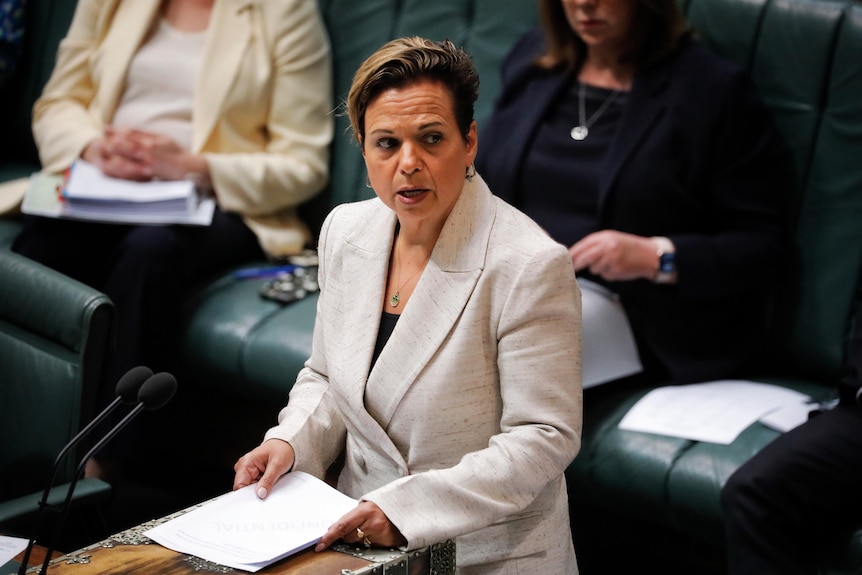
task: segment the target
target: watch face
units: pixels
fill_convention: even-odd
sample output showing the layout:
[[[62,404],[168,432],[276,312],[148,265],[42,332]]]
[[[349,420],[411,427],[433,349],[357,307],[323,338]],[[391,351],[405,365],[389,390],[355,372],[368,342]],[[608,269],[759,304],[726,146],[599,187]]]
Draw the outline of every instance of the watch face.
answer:
[[[673,253],[664,253],[660,255],[659,264],[659,273],[667,273],[669,274],[675,272],[675,259]]]

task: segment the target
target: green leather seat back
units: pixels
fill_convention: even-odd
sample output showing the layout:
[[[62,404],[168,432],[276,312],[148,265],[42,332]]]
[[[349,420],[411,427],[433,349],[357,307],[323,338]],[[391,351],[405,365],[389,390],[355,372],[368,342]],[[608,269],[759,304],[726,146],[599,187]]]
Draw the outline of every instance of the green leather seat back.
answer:
[[[862,266],[862,176],[858,162],[862,155],[862,68],[859,55],[862,51],[862,7],[858,3],[828,0],[688,0],[688,18],[705,42],[748,68],[793,153],[802,190],[791,190],[796,208],[796,264],[779,297],[774,334],[776,366],[786,373],[827,381],[835,379],[840,372],[851,300]]]
[[[105,351],[111,342],[114,318],[113,305],[106,296],[45,267],[0,248],[0,392],[0,502],[42,488],[48,479],[47,473],[59,452],[81,427],[94,416],[97,384]],[[61,469],[59,479],[68,481],[77,463],[73,453]]]

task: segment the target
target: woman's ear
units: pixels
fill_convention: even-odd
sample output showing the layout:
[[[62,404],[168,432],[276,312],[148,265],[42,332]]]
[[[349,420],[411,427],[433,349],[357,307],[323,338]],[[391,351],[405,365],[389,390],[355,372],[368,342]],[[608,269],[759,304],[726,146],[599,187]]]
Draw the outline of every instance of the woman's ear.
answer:
[[[475,119],[471,124],[469,129],[465,137],[466,151],[466,165],[468,166],[472,164],[477,154],[478,146],[478,131]]]

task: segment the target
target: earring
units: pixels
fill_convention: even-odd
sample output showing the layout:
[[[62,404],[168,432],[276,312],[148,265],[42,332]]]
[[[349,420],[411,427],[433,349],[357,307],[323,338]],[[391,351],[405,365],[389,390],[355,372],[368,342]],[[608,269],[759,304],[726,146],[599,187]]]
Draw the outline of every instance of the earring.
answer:
[[[475,166],[472,162],[470,165],[466,167],[466,172],[465,177],[467,181],[472,181],[474,176],[476,175],[476,171]]]
[[[366,176],[366,180],[365,184],[366,188],[372,189],[372,187],[369,176]]]

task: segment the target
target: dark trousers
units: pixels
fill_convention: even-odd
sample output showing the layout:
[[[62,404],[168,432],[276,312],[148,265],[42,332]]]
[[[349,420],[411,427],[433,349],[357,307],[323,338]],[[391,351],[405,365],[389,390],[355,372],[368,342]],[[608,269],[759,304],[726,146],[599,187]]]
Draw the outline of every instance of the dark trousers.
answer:
[[[116,306],[118,317],[118,335],[116,349],[108,358],[104,366],[100,391],[100,409],[114,399],[116,382],[128,369],[143,364],[155,371],[173,371],[178,350],[183,307],[191,291],[199,282],[229,267],[264,257],[255,236],[238,215],[217,211],[210,226],[130,226],[33,217],[28,218],[12,249],[97,289],[108,295]]]
[[[831,544],[848,539],[845,534],[862,524],[862,409],[849,401],[834,409],[818,414],[804,424],[777,438],[732,475],[721,494],[726,524],[728,572],[733,575],[808,575],[817,573],[817,557]]]

